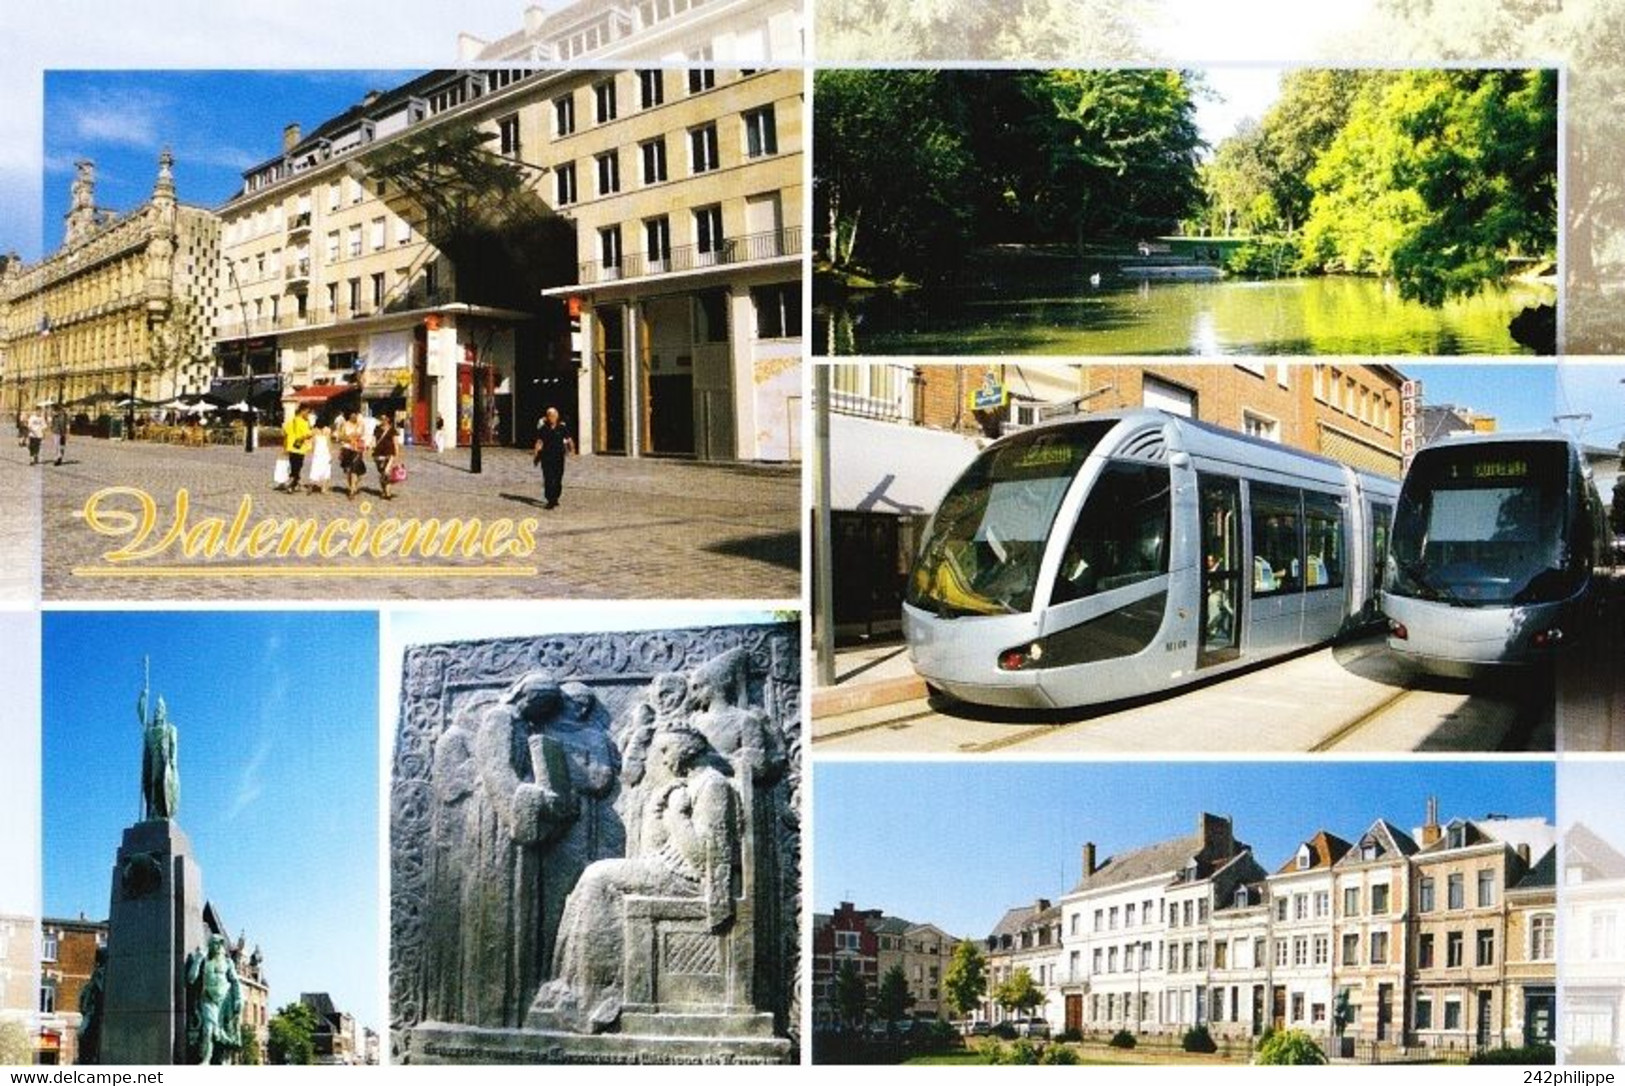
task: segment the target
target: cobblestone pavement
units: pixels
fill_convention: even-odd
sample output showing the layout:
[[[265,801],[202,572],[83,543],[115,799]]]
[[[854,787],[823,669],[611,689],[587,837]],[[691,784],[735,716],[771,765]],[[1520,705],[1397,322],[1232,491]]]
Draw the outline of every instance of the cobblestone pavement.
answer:
[[[43,480],[43,595],[46,600],[195,600],[581,598],[681,598],[794,599],[800,594],[799,468],[584,456],[569,459],[560,508],[542,509],[539,473],[523,450],[486,449],[482,475],[469,474],[467,449],[441,455],[419,449],[408,451],[409,477],[389,503],[379,499],[377,472],[370,468],[357,501],[348,501],[341,486],[325,495],[285,494],[270,486],[276,450],[245,454],[240,447],[192,448],[83,439],[70,445],[67,464],[29,468],[24,451],[12,445],[0,466],[9,504],[13,478]],[[158,523],[146,543],[155,545],[174,523],[178,490],[188,491],[187,527],[218,517],[229,527],[247,496],[253,508],[246,523],[313,519],[318,528],[342,520],[337,539],[351,539],[349,526],[362,519],[373,539],[388,521],[535,520],[535,547],[531,555],[454,557],[365,557],[299,558],[187,557],[179,542],[108,577],[107,551],[134,544],[134,538],[93,532],[85,516],[86,500],[105,487],[135,487],[153,496]],[[136,510],[138,497],[102,499],[118,512]],[[491,572],[496,565],[519,568],[518,575]],[[235,569],[208,576],[210,566]]]

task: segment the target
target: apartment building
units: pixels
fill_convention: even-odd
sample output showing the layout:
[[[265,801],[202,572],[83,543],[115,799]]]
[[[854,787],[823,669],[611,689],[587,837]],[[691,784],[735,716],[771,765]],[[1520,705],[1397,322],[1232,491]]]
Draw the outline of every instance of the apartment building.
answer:
[[[1251,1038],[1262,1031],[1270,976],[1270,941],[1258,933],[1269,928],[1268,912],[1271,906],[1267,881],[1239,882],[1227,898],[1216,899],[1212,915],[1209,979],[1212,985],[1210,1031],[1217,1038]]]
[[[223,208],[221,373],[234,377],[279,374],[287,411],[297,402],[405,414],[410,437],[424,443],[439,429],[467,444],[479,417],[482,441],[527,445],[543,409],[556,406],[575,427],[582,452],[788,461],[800,455],[801,72],[708,69],[613,71],[495,69],[431,72],[364,100],[307,133],[290,124],[278,155],[245,172],[243,191]],[[480,192],[447,196],[473,172],[519,185],[498,190],[500,211],[470,217]],[[487,142],[403,181],[402,156],[427,163],[471,130]]]
[[[108,927],[106,923],[80,919],[45,918],[40,922],[39,999],[39,1032],[36,1062],[51,1064],[73,1064],[79,1062],[80,993],[95,973],[97,952],[106,946]]]
[[[988,997],[979,1010],[978,1018],[995,1023],[1026,1014],[1005,1008],[993,997],[999,986],[1009,982],[1020,970],[1025,970],[1038,988],[1047,994],[1053,991],[1060,959],[1060,907],[1048,899],[1040,898],[1030,905],[1020,906],[1007,911],[986,939],[987,957]],[[1048,1018],[1051,1008],[1041,1006],[1031,1013]]]
[[[1506,1029],[1510,1044],[1556,1044],[1557,993],[1557,849],[1551,846],[1515,885],[1506,888],[1507,930],[1505,943]]]
[[[1333,986],[1334,946],[1333,898],[1335,883],[1332,868],[1349,852],[1350,843],[1323,829],[1299,845],[1292,857],[1269,877],[1270,919],[1274,942],[1268,1019],[1261,1012],[1257,1021],[1275,1028],[1289,1028],[1309,1031],[1324,1043],[1331,1034],[1336,992]]]
[[[580,0],[548,10],[536,4],[525,8],[521,28],[491,41],[466,33],[459,35],[458,54],[465,61],[517,61],[540,64],[579,63],[589,60],[653,61],[663,63],[768,63],[800,60],[804,53],[805,19],[799,0]]]
[[[218,222],[209,210],[180,203],[176,197],[173,154],[161,152],[150,200],[122,215],[96,205],[94,163],[76,162],[63,244],[36,265],[9,258],[0,274],[0,350],[7,363],[0,399],[9,414],[44,404],[106,407],[131,397],[152,402],[206,390],[213,367],[211,350],[216,317],[215,272],[218,261]]]
[[[1563,988],[1559,1016],[1565,1063],[1614,1064],[1625,1058],[1625,930],[1625,856],[1587,826],[1577,823],[1566,830],[1562,845],[1561,919],[1558,930]]]
[[[1412,836],[1380,818],[1358,837],[1343,857],[1332,865],[1333,882],[1335,981],[1340,999],[1346,999],[1352,1015],[1346,1034],[1355,1041],[1394,1045],[1404,1044],[1409,998],[1406,941],[1411,910],[1410,858],[1419,848]]]

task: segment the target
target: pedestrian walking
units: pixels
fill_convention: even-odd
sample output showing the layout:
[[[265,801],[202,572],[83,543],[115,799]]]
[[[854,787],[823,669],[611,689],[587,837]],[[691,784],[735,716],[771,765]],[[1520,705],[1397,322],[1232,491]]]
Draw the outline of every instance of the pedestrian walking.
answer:
[[[352,410],[343,420],[338,430],[337,438],[340,448],[340,465],[346,479],[347,497],[353,501],[359,487],[359,482],[366,472],[366,428],[361,419],[359,411]]]
[[[437,416],[434,437],[434,447],[437,454],[444,454],[448,447],[444,416]]]
[[[56,454],[55,465],[61,466],[64,462],[70,422],[68,414],[64,408],[58,407],[54,413],[52,422],[52,426],[56,439]]]
[[[404,459],[400,442],[393,418],[387,415],[381,421],[374,437],[373,448],[374,461],[380,476],[380,495],[385,500],[392,500],[391,485],[404,480]]]
[[[310,451],[312,442],[312,427],[309,416],[311,410],[308,405],[300,404],[284,430],[284,448],[289,464],[289,477],[283,488],[290,493],[297,493],[305,459]]]
[[[29,415],[26,426],[28,448],[31,459],[31,464],[35,465],[39,463],[40,450],[47,430],[47,424],[45,418],[36,407]]]
[[[324,423],[313,430],[312,437],[312,451],[310,455],[309,492],[325,494],[332,478],[331,428]]]
[[[556,407],[548,406],[538,423],[534,448],[533,462],[542,468],[544,508],[557,508],[562,492],[562,483],[566,454],[575,452],[575,446],[567,425],[563,422]]]

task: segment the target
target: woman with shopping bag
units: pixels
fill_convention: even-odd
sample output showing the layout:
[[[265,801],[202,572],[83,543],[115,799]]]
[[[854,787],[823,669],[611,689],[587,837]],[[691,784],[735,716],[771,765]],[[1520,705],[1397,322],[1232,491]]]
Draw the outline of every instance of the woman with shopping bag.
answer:
[[[390,491],[391,486],[404,481],[406,472],[397,430],[392,417],[385,414],[375,435],[373,451],[375,463],[379,472],[381,497],[385,500],[391,500],[393,496]]]

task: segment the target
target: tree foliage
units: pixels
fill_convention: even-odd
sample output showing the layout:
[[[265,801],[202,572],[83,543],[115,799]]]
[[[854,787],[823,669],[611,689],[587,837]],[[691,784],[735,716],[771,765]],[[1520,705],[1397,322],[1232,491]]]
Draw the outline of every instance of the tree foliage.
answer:
[[[824,232],[823,251],[833,264],[922,277],[951,270],[973,245],[1000,242],[1078,242],[1097,238],[1133,238],[1172,230],[1199,200],[1194,80],[1188,73],[1162,70],[1010,71],[826,70],[816,76],[814,198]]]
[[[277,1065],[309,1065],[315,1062],[314,1037],[319,1025],[315,1012],[305,1003],[296,1001],[281,1007],[268,1024],[268,1044],[270,1063]]]
[[[944,974],[942,988],[944,999],[956,1015],[965,1016],[977,1007],[987,990],[986,959],[976,945],[968,940],[962,940],[955,948],[949,964]]]
[[[1260,1045],[1255,1063],[1262,1065],[1321,1065],[1328,1062],[1324,1052],[1309,1034],[1300,1030],[1283,1030],[1274,1033]]]
[[[910,1009],[916,1002],[915,997],[910,993],[903,967],[899,964],[891,967],[881,978],[875,1001],[875,1012],[880,1019],[887,1022],[897,1021],[906,1017]]]
[[[850,960],[842,963],[836,975],[835,995],[836,1011],[841,1021],[849,1027],[860,1026],[866,1019],[869,1007],[869,1000],[867,983],[855,962]]]
[[[1006,1009],[1025,1016],[1045,1001],[1044,992],[1036,985],[1028,969],[1021,967],[1014,970],[1011,976],[997,987],[993,994],[994,1001]]]

